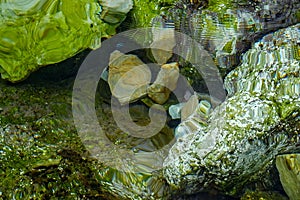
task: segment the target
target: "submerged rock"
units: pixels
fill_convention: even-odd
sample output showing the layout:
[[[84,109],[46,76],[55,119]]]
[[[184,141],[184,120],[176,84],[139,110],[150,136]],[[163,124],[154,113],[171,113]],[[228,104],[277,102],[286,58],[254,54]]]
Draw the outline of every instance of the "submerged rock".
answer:
[[[258,179],[265,171],[277,154],[289,151],[299,151],[299,129],[300,125],[299,102],[299,38],[299,27],[292,27],[292,40],[288,39],[291,35],[289,31],[281,33],[276,40],[282,37],[286,39],[275,45],[274,42],[258,44],[245,57],[245,64],[227,77],[227,87],[230,97],[209,116],[203,115],[209,110],[207,102],[199,103],[196,110],[181,124],[187,134],[180,135],[164,164],[164,175],[160,171],[162,163],[174,142],[172,132],[167,128],[149,139],[130,137],[130,133],[125,133],[119,130],[111,117],[100,108],[96,108],[100,123],[103,122],[109,143],[101,142],[96,134],[86,138],[85,144],[95,147],[101,158],[105,157],[104,161],[91,159],[77,134],[72,118],[70,89],[60,91],[61,87],[55,88],[33,88],[29,86],[18,88],[10,87],[0,89],[0,119],[1,163],[0,176],[2,181],[0,185],[0,198],[8,199],[17,198],[33,198],[46,199],[64,196],[71,199],[100,198],[156,199],[169,197],[171,193],[168,183],[181,192],[192,193],[202,190],[211,190],[216,189],[229,194],[236,194],[247,182]],[[248,88],[243,80],[250,80],[257,84]],[[145,5],[153,5],[153,2],[139,1]],[[264,60],[276,57],[270,64]],[[295,55],[287,62],[284,56],[290,56]],[[250,68],[256,73],[246,71]],[[271,53],[277,50],[277,55]],[[271,48],[264,46],[267,43]],[[113,149],[107,148],[113,145]]]
[[[175,137],[180,140],[179,138],[183,137],[185,135],[191,135],[196,134],[205,127],[207,126],[208,121],[208,117],[211,111],[211,103],[206,100],[201,100],[199,103],[199,96],[196,92],[195,94],[191,96],[189,100],[185,104],[181,111],[181,123],[176,127],[175,132]]]
[[[208,100],[201,100],[199,103],[199,97],[202,99],[202,95],[195,93],[195,94],[191,96],[187,102],[177,104],[169,107],[169,113],[173,120],[174,119],[181,119],[181,122],[189,121],[186,119],[190,118],[194,118],[199,120],[203,120],[203,123],[206,123],[208,116],[211,111],[211,104]]]
[[[300,154],[287,154],[283,155],[280,155],[276,157],[276,165],[280,175],[280,179],[285,191],[291,200],[295,200],[299,199],[300,195]]]
[[[147,88],[150,83],[151,77],[151,72],[148,66],[141,61],[137,56],[133,55],[126,55],[116,50],[111,54],[109,64],[108,84],[109,84],[112,94],[119,100],[121,104],[124,104],[135,101],[147,94]]]
[[[137,56],[133,55],[126,55],[117,50],[112,53],[110,57],[108,79],[108,83],[112,92],[113,96],[117,98],[122,105],[136,101],[147,95],[155,102],[159,104],[164,104],[169,98],[171,92],[176,88],[179,75],[178,63],[174,63],[166,64],[162,65],[154,83],[150,86],[151,76],[151,72],[148,66],[141,61]]]
[[[166,26],[165,20],[160,17],[154,17],[152,21],[152,27],[155,27],[152,31],[153,36],[152,40],[153,40],[150,46],[152,54],[158,64],[162,65],[166,63],[172,56],[173,52],[173,48],[174,48],[176,44],[175,37],[175,32],[174,27],[172,27],[166,28],[167,24]]]
[[[99,0],[100,5],[102,6],[101,17],[104,21],[110,24],[117,24],[121,22],[125,19],[127,13],[132,9],[133,5],[133,1],[131,0],[121,0],[115,1]]]
[[[103,1],[99,2],[90,0],[67,1],[40,0],[28,1],[25,0],[21,1],[0,1],[0,24],[1,28],[0,35],[0,71],[2,78],[14,82],[20,81],[26,78],[32,72],[43,66],[59,62],[73,56],[78,52],[88,48],[94,49],[99,47],[101,42],[101,38],[106,38],[115,34],[115,29],[120,23],[124,19],[124,15],[129,11],[132,5],[131,0],[118,1],[116,6],[112,5],[109,1]],[[105,6],[102,7],[101,3]]]
[[[169,98],[171,91],[172,91],[177,88],[177,83],[179,76],[179,70],[178,63],[169,63],[171,64],[166,64],[162,65],[160,70],[154,82],[147,90],[148,96],[155,102],[159,104],[164,104]]]
[[[195,111],[197,107],[199,102],[198,96],[199,95],[196,94],[192,95],[183,107],[181,111],[181,120],[184,120],[190,116]]]
[[[243,57],[243,63],[226,77],[226,88],[229,92],[229,96],[226,101],[216,108],[208,118],[208,123],[205,127],[198,122],[200,128],[193,134],[185,134],[174,145],[164,163],[164,174],[169,184],[179,191],[187,193],[193,193],[205,190],[215,189],[231,195],[237,195],[250,181],[257,181],[271,165],[276,155],[292,151],[299,152],[300,130],[300,80],[299,73],[300,69],[299,50],[298,52],[300,38],[299,29],[299,24],[265,36],[261,42],[257,42]]]
[[[170,115],[172,119],[180,119],[181,117],[181,110],[185,103],[178,103],[180,104],[172,105],[170,106],[168,110],[169,111],[169,115]]]
[[[123,24],[122,22],[121,29],[127,29],[136,28],[149,27],[151,26],[151,22],[153,18],[158,16],[164,12],[168,12],[169,7],[170,9],[177,0],[133,0],[134,3],[133,8],[128,14],[128,16],[124,22]]]
[[[167,198],[171,193],[168,185],[161,174],[160,166],[169,151],[165,147],[171,148],[170,147],[173,143],[173,131],[166,126],[154,136],[141,138],[131,134],[131,132],[124,132],[118,127],[112,114],[109,107],[102,106],[103,110],[104,111],[98,110],[100,119],[99,120],[107,138],[111,141],[110,145],[102,139],[100,140],[96,137],[86,138],[92,147],[96,143],[98,144],[97,148],[99,148],[96,153],[101,153],[98,159],[102,166],[96,166],[92,169],[96,174],[96,178],[106,191],[114,195],[119,199],[160,199]],[[150,119],[148,116],[148,109],[146,106],[134,105],[129,108],[132,115],[132,120],[138,124],[141,128],[149,123]],[[122,115],[126,108],[121,108],[117,114]],[[150,133],[147,130],[144,129],[143,134],[145,135]],[[124,119],[125,123],[129,126],[128,119]],[[161,117],[158,112],[157,118]]]

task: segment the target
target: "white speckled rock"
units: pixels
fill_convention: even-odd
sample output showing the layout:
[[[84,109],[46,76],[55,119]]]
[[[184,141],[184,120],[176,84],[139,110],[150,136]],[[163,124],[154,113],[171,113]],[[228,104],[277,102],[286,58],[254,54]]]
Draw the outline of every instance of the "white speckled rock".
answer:
[[[174,145],[164,163],[164,173],[167,180],[174,188],[187,193],[193,193],[213,188],[231,195],[236,194],[244,189],[245,184],[259,179],[269,168],[277,155],[292,151],[296,152],[300,151],[300,81],[299,73],[300,69],[299,43],[300,39],[300,24],[264,36],[262,42],[258,42],[243,56],[243,63],[226,77],[226,87],[231,95],[222,104],[215,108],[208,119],[208,125],[198,128],[198,132],[191,133],[187,124],[182,127],[188,131]]]

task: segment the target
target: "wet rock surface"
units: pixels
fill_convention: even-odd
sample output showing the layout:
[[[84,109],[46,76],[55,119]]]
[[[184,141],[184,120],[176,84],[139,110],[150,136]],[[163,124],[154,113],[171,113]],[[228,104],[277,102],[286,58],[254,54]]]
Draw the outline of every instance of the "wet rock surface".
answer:
[[[299,199],[300,195],[300,154],[286,154],[284,155],[280,155],[276,157],[276,165],[280,175],[280,179],[285,191],[289,197],[290,200],[295,200]]]
[[[178,63],[169,63],[171,64],[166,64],[162,65],[160,70],[156,78],[156,79],[152,85],[148,87],[147,92],[149,97],[155,102],[159,104],[164,104],[169,98],[171,91],[175,90],[177,86],[177,83],[179,75],[179,70]]]
[[[99,2],[89,0],[69,1],[35,0],[33,1],[23,0],[18,1],[0,1],[0,8],[1,29],[0,34],[1,47],[0,69],[1,77],[10,81],[15,82],[23,80],[32,72],[43,66],[60,62],[75,55],[77,53],[89,48],[95,49],[99,47],[101,43],[101,38],[106,38],[115,34],[115,29],[124,18],[125,14],[129,11],[132,6],[131,0],[123,1],[119,1],[117,6],[109,5],[108,1],[100,1],[105,5],[102,10]],[[115,20],[107,20],[109,23],[103,20],[108,18],[107,13],[114,14],[116,11],[118,15],[113,15]],[[105,11],[106,14],[100,17],[99,16]]]
[[[104,128],[106,137],[115,148],[111,150],[95,136],[86,139],[85,144],[98,147],[99,152],[104,153],[99,157],[91,156],[79,137],[73,123],[71,108],[71,99],[72,81],[53,83],[49,86],[39,84],[12,85],[0,82],[0,180],[0,198],[6,199],[35,197],[39,199],[59,198],[86,199],[230,199],[243,193],[249,182],[259,183],[263,179],[270,179],[269,170],[274,164],[275,155],[288,152],[299,152],[299,56],[299,25],[268,35],[254,45],[244,56],[241,65],[226,77],[226,88],[229,94],[228,99],[211,114],[209,103],[201,101],[194,103],[184,117],[184,121],[177,127],[181,128],[175,136],[177,141],[164,164],[165,170],[158,170],[169,153],[168,145],[172,146],[175,141],[173,130],[166,126],[156,135],[150,137],[135,137],[129,132],[121,130],[115,122],[108,103],[103,103],[97,96],[98,102],[96,109],[99,121]],[[197,39],[215,58],[216,63],[226,71],[239,63],[239,55],[251,46],[252,42],[268,32],[295,23],[298,19],[299,1],[289,1],[239,1],[234,3],[230,1],[210,1],[206,4],[196,4],[185,7],[175,7],[181,12],[173,14],[180,17],[180,24],[175,24],[175,28]],[[138,17],[136,24],[145,25],[151,24],[149,19],[162,12],[154,9],[156,3],[160,2],[158,7],[163,10],[174,1],[153,1],[149,2],[136,0],[135,10]],[[124,7],[107,3],[103,13],[104,21],[112,23],[123,19],[131,4],[125,0],[129,5]],[[139,125],[149,124],[148,108],[138,102],[130,106],[131,118]],[[279,194],[246,192],[242,199],[286,199]],[[159,50],[154,56],[160,64],[169,60],[170,52],[166,52],[165,56],[159,58]],[[116,113],[120,115],[125,112],[121,105]],[[110,25],[105,27],[108,33],[114,32]],[[119,8],[118,12],[108,11],[115,6]],[[107,97],[111,98],[110,89],[106,87]],[[180,1],[186,4],[198,1]],[[146,17],[144,11],[151,8]],[[162,47],[158,42],[152,46]],[[229,197],[218,193],[228,193]],[[137,5],[143,5],[140,11]],[[142,136],[148,133],[140,131]],[[157,112],[157,119],[162,116]]]
[[[299,93],[299,62],[298,51],[294,51],[293,47],[299,48],[299,24],[266,36],[261,40],[266,42],[270,37],[272,42],[263,43],[258,42],[244,55],[242,64],[226,77],[226,87],[230,95],[222,104],[213,111],[208,120],[208,126],[196,133],[183,136],[172,148],[164,164],[165,168],[164,173],[168,181],[174,188],[187,193],[192,193],[202,190],[214,188],[229,194],[236,194],[244,187],[247,182],[258,180],[260,175],[268,169],[277,154],[289,151],[299,151]],[[287,56],[272,56],[278,51]],[[274,45],[273,40],[285,42]]]

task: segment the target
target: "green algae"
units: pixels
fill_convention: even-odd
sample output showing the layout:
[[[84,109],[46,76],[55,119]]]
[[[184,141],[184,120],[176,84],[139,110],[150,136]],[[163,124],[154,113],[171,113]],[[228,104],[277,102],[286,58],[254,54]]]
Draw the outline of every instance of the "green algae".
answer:
[[[228,10],[226,9],[231,9],[233,8],[235,4],[234,5],[234,1],[230,0],[209,0],[208,3],[208,5],[207,9],[214,12],[222,12]]]
[[[101,11],[101,5],[95,1],[91,0],[67,1],[35,0],[26,6],[13,2],[0,1],[0,17],[1,21],[0,40],[0,71],[2,78],[14,82],[23,80],[32,72],[43,66],[56,63],[66,59],[85,49],[90,48],[94,49],[100,46],[101,38],[107,38],[115,34],[115,29],[120,23],[111,24],[104,22],[100,17]]]
[[[72,122],[70,105],[71,92],[60,88],[33,87],[32,85],[8,85],[1,81],[0,86],[0,106],[2,109],[0,113],[0,159],[1,163],[0,174],[1,179],[0,186],[0,198],[7,199],[47,199],[64,196],[66,199],[70,199],[88,197],[93,197],[101,194],[100,186],[93,176],[89,167],[94,161],[87,158],[86,152],[77,135],[76,130]],[[63,108],[66,112],[62,115],[58,111]]]
[[[244,195],[242,196],[240,200],[286,200],[289,199],[285,196],[284,196],[277,192],[259,191],[246,191]]]
[[[299,192],[300,184],[300,158],[299,154],[283,154],[285,155],[280,155],[276,157],[276,166],[279,172],[280,176],[281,183],[285,191],[291,200],[296,200],[299,198],[300,190]]]
[[[243,53],[251,47],[251,45],[265,34],[275,30],[293,25],[299,22],[298,14],[300,6],[298,1],[275,2],[263,1],[246,1],[224,0],[216,0],[208,1],[208,5],[200,8],[196,9],[191,6],[190,1],[177,1],[176,5],[168,11],[167,18],[173,20],[176,30],[188,35],[200,43],[211,55],[223,78],[225,77],[228,72],[240,64]],[[289,15],[278,11],[287,8]],[[192,55],[194,49],[190,48],[186,53]],[[190,79],[201,79],[201,77],[194,76]],[[183,67],[189,68],[188,65]]]
[[[169,188],[160,172],[123,172],[120,167],[114,168],[91,156],[79,137],[73,121],[71,101],[72,89],[72,79],[56,83],[52,82],[50,87],[49,82],[25,83],[14,85],[1,81],[0,86],[0,160],[1,164],[0,173],[0,198],[7,199],[52,199],[64,197],[64,199],[130,199],[149,198],[156,199],[169,196]],[[161,148],[173,138],[173,132],[167,127],[159,134],[147,140],[135,138],[126,133],[122,133],[113,121],[112,115],[109,111],[110,105],[103,106],[101,100],[97,97],[97,113],[101,124],[106,132],[109,139],[120,148],[134,149],[134,151],[153,151]],[[143,118],[147,109],[134,108],[132,115],[135,121],[144,124],[149,122],[148,117]],[[146,158],[144,165],[138,166],[140,170],[149,171],[148,161]],[[112,160],[118,167],[118,160]]]
[[[134,0],[134,4],[133,8],[129,13],[127,18],[122,25],[125,29],[135,28],[150,27],[151,27],[151,22],[153,18],[159,16],[159,15],[167,13],[168,9],[172,7],[176,0]]]
[[[70,106],[64,98],[71,94],[60,91],[59,87],[55,89],[47,89],[40,87],[33,89],[31,86],[22,88],[12,87],[5,85],[1,90],[0,96],[4,97],[0,105],[0,126],[4,130],[0,130],[1,136],[1,144],[7,144],[3,152],[4,169],[0,174],[4,181],[0,188],[0,197],[5,199],[13,197],[17,199],[29,198],[38,199],[46,199],[64,196],[66,199],[83,198],[109,198],[108,194],[102,194],[108,191],[113,194],[111,199],[128,197],[136,199],[141,198],[158,198],[164,196],[168,196],[169,189],[161,174],[155,175],[136,173],[124,173],[112,168],[106,167],[92,159],[89,159],[85,150],[78,137],[70,119]],[[295,105],[281,112],[281,118],[289,117],[296,107]],[[191,172],[198,169],[198,163],[193,161],[191,164]],[[117,135],[112,138],[118,144],[124,142],[127,135],[124,136],[123,141],[118,140]],[[224,157],[225,164],[229,164],[229,159]],[[230,119],[234,117],[234,109],[231,113]],[[283,85],[293,84],[293,80],[289,83],[283,83]],[[266,124],[272,124],[273,117],[271,119]],[[273,104],[267,106],[269,112]],[[208,162],[209,166],[213,166],[214,162]],[[227,190],[227,185],[220,185],[223,187]],[[104,114],[103,119],[109,117]],[[15,169],[10,171],[12,165]],[[291,94],[296,94],[294,89]],[[244,112],[239,112],[240,117]],[[198,145],[199,149],[204,145]],[[24,146],[30,146],[30,148],[24,148]],[[283,109],[288,108],[283,105]],[[284,103],[288,104],[288,100]]]

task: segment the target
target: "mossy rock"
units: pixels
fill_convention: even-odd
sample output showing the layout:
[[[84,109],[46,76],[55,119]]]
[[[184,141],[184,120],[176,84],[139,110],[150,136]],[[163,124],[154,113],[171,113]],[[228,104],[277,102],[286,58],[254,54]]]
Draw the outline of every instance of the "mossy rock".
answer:
[[[283,154],[285,155],[281,155],[277,156],[276,161],[276,165],[280,175],[280,179],[284,189],[291,200],[295,200],[299,199],[300,193],[300,154]]]
[[[120,1],[118,6],[124,6],[123,13],[118,11],[118,7],[114,8],[102,6],[96,1],[92,0],[64,1],[42,0],[35,0],[30,2],[16,1],[12,2],[0,1],[0,25],[1,29],[0,34],[0,69],[1,77],[12,82],[17,82],[23,80],[32,72],[43,66],[51,64],[57,63],[73,56],[77,53],[88,48],[95,49],[101,45],[101,38],[108,38],[115,34],[115,29],[125,17],[126,12],[130,10],[132,6],[131,0],[125,1]],[[119,13],[113,23],[106,22],[108,18],[116,17],[114,10]],[[102,1],[103,5],[106,2]]]
[[[176,0],[134,0],[134,5],[132,10],[128,13],[128,17],[126,19],[122,24],[120,27],[120,30],[124,30],[134,28],[152,27],[151,26],[151,22],[153,18],[159,16],[160,14],[164,14],[167,13],[170,8],[172,8]]]
[[[208,118],[208,126],[193,134],[187,134],[180,138],[180,142],[174,144],[164,164],[164,174],[171,185],[180,192],[193,193],[214,188],[229,195],[238,195],[245,189],[247,184],[260,180],[272,166],[276,156],[290,151],[299,152],[300,101],[299,97],[300,93],[299,87],[300,81],[299,72],[300,68],[299,51],[295,51],[299,46],[298,42],[300,37],[299,30],[300,24],[286,28],[267,35],[259,42],[255,43],[252,48],[244,54],[242,64],[226,76],[225,87],[229,94],[226,100],[215,109]]]

